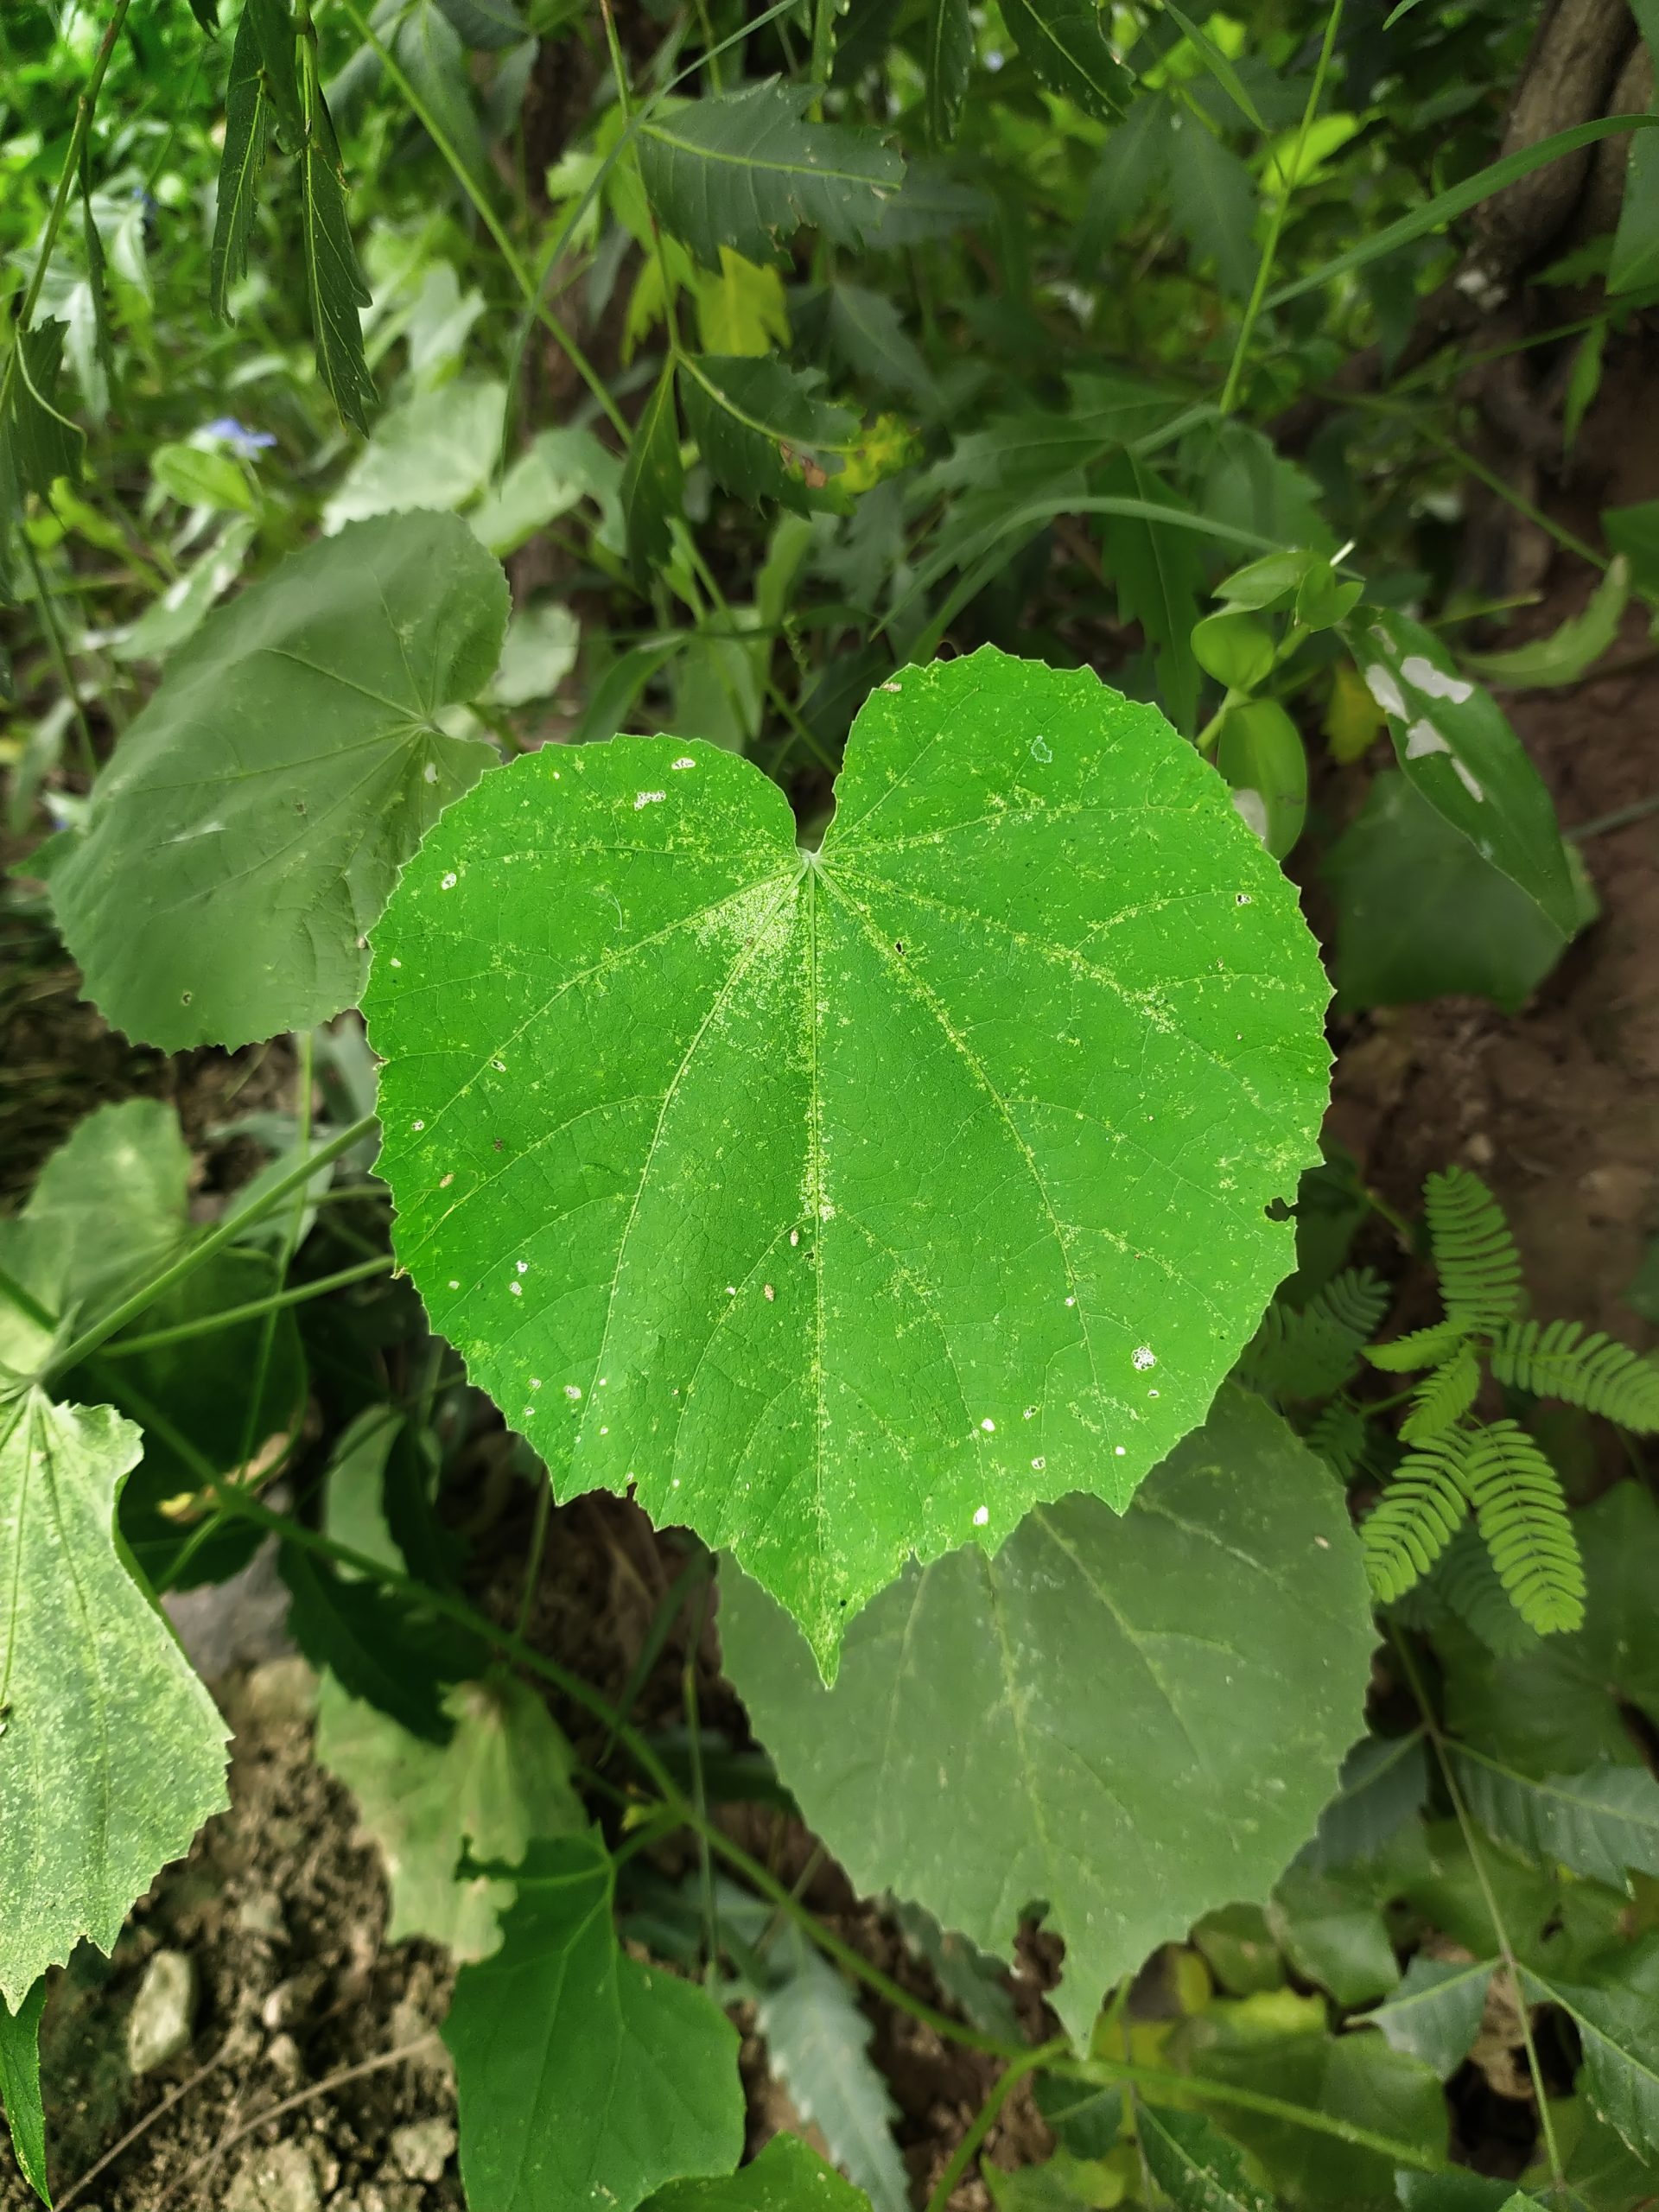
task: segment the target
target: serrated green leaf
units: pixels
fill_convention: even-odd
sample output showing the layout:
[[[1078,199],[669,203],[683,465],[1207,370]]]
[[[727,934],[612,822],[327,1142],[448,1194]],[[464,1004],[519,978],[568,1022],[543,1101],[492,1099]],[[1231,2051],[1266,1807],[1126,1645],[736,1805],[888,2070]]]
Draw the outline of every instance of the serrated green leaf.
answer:
[[[1376,2027],[1394,2049],[1422,2061],[1444,2082],[1466,2058],[1478,2032],[1495,1961],[1455,1963],[1420,1955],[1414,1957],[1396,1993],[1386,2002],[1364,2016],[1364,2024]]]
[[[0,2113],[7,2123],[19,2171],[43,2203],[51,2205],[46,2164],[45,2123],[40,2089],[39,2030],[46,1997],[46,1983],[43,1976],[22,2000],[16,2012],[0,1997]]]
[[[246,273],[252,226],[269,141],[270,109],[266,92],[256,10],[245,6],[239,19],[232,47],[226,99],[225,135],[217,184],[214,232],[211,249],[209,296],[212,312],[229,320],[227,297],[230,288]]]
[[[1241,2152],[1203,2115],[1142,2104],[1137,2107],[1137,2137],[1154,2179],[1179,2212],[1273,2212],[1273,2200],[1247,2177]]]
[[[1223,289],[1238,297],[1249,294],[1258,263],[1253,236],[1256,202],[1255,182],[1249,168],[1192,114],[1181,118],[1181,128],[1172,151],[1167,175],[1171,213],[1199,261],[1214,263]]]
[[[1350,643],[1368,686],[1388,715],[1401,768],[1416,791],[1493,867],[1516,884],[1566,938],[1580,927],[1580,909],[1559,827],[1548,791],[1513,730],[1491,696],[1456,671],[1440,639],[1421,625],[1388,609],[1362,609],[1349,631]]]
[[[886,295],[839,279],[828,286],[825,335],[844,365],[887,389],[929,400],[938,389],[924,356],[905,329],[897,305]]]
[[[1268,127],[1229,57],[1217,48],[1199,26],[1169,0],[1164,0],[1164,10],[1177,24],[1211,76],[1217,80],[1239,112],[1255,129],[1265,134]]]
[[[67,325],[47,320],[27,332],[16,332],[0,370],[0,598],[11,596],[10,538],[13,527],[22,519],[25,499],[30,492],[45,499],[56,479],[79,480],[84,439],[79,429],[58,411],[57,393]]]
[[[770,81],[735,92],[655,110],[639,124],[639,168],[652,204],[664,226],[710,268],[718,268],[720,247],[728,245],[753,263],[777,258],[781,241],[804,223],[818,227],[835,243],[855,247],[904,179],[904,163],[874,130],[804,121],[804,117],[818,93],[813,86]]]
[[[1262,1402],[1228,1389],[1203,1430],[1180,1445],[1121,1521],[1096,1500],[1075,1496],[1032,1512],[992,1560],[971,1545],[902,1579],[851,1626],[837,1686],[826,1691],[786,1617],[749,1580],[727,1574],[720,1618],[727,1669],[787,1786],[862,1894],[892,1888],[990,1950],[1007,1944],[1023,1908],[1040,1898],[1066,1946],[1066,1976],[1053,2001],[1072,2033],[1084,2032],[1106,1986],[1217,1904],[1264,1894],[1325,1799],[1359,1712],[1374,1636],[1355,1544],[1343,1505],[1319,1465]],[[1110,1698],[1079,1699],[1074,1687],[1083,1678],[1113,1684]],[[972,1807],[971,1822],[941,1816],[941,1808]]]
[[[1109,42],[1106,17],[1095,0],[1003,0],[1002,19],[1023,56],[1040,81],[1100,118],[1109,118],[1128,106],[1134,83]]]
[[[1523,1966],[1521,1977],[1529,2000],[1560,2005],[1578,2029],[1583,2056],[1583,2090],[1594,2109],[1640,2158],[1659,2158],[1659,1936],[1649,1932],[1630,1947],[1611,1955],[1606,1970],[1594,1986],[1565,1980]]]
[[[1160,697],[1175,727],[1189,736],[1194,728],[1200,676],[1191,643],[1205,583],[1203,543],[1196,532],[1149,519],[1119,515],[1102,518],[1102,538],[1107,565],[1116,584],[1121,619],[1140,621],[1154,658]],[[1133,452],[1115,457],[1101,475],[1106,493],[1174,508],[1181,505],[1168,483]]]
[[[231,1046],[322,1021],[358,1000],[365,964],[362,943],[403,864],[447,803],[475,779],[493,757],[485,744],[443,734],[440,710],[482,690],[497,664],[508,607],[505,576],[461,520],[425,514],[369,520],[306,548],[213,616],[178,654],[94,788],[85,832],[52,875],[54,909],[93,999],[115,1026],[169,1051],[207,1041]]]
[[[503,1923],[501,1947],[487,1960],[462,1968],[443,2032],[456,2064],[462,2178],[472,2212],[542,2212],[547,2207],[602,2202],[607,2212],[628,2212],[669,2180],[731,2173],[744,2147],[744,2097],[737,2068],[738,2035],[702,1991],[623,1954],[612,1920],[614,1869],[599,1838],[586,1836],[534,1845],[517,1875],[518,1899]]]
[[[1174,111],[1167,96],[1143,92],[1109,131],[1088,187],[1075,243],[1075,259],[1079,270],[1092,275],[1116,239],[1141,214],[1169,156]]]
[[[315,74],[315,51],[308,41],[304,46],[307,105],[306,130],[299,162],[303,257],[307,293],[319,372],[343,420],[366,434],[368,411],[377,395],[364,353],[359,310],[372,304],[372,296],[357,258],[346,209],[344,177],[334,131]]]
[[[723,487],[750,500],[774,499],[803,513],[813,505],[810,494],[823,492],[859,452],[857,418],[851,410],[818,397],[819,374],[794,370],[773,356],[753,357],[681,356],[679,393],[692,435],[709,471]]]
[[[970,0],[929,0],[925,36],[923,63],[925,83],[924,111],[929,138],[935,146],[946,144],[955,137],[974,59],[974,30]]]
[[[766,2043],[771,2065],[804,2120],[816,2127],[830,2156],[880,2212],[908,2212],[909,2191],[906,2172],[892,2131],[899,2113],[868,2049],[875,2031],[842,1974],[791,1924],[766,1953],[776,1978],[754,1993],[756,2028]]]
[[[1486,1754],[1459,1747],[1453,1754],[1458,1777],[1471,1809],[1494,1836],[1543,1861],[1559,1860],[1581,1874],[1615,1888],[1630,1889],[1630,1869],[1659,1875],[1659,1783],[1644,1767],[1602,1764],[1578,1774],[1530,1778]]]
[[[475,182],[484,183],[489,175],[485,137],[472,91],[465,46],[457,27],[450,19],[451,0],[414,0],[397,22],[391,43],[395,57],[448,147]]]
[[[120,1484],[141,1454],[140,1433],[108,1408],[55,1405],[35,1389],[14,1401],[0,1419],[0,1998],[15,2013],[47,1967],[64,1963],[82,1938],[109,1953],[129,1908],[165,1863],[183,1854],[201,1823],[224,1806],[226,1728],[161,1615],[130,1578],[115,1542],[114,1516]]]
[[[588,1821],[569,1780],[574,1755],[540,1696],[509,1677],[459,1684],[442,1700],[454,1732],[444,1746],[414,1735],[373,1707],[350,1698],[330,1674],[324,1680],[318,1705],[316,1758],[345,1783],[357,1801],[361,1824],[381,1851],[391,1896],[385,1941],[420,1936],[445,1945],[459,1963],[488,1957],[499,1946],[499,1920],[517,1895],[512,1882],[496,1874],[460,1873],[464,1854],[479,1865],[512,1869],[522,1862],[533,1839],[581,1834]]]
[[[675,363],[667,362],[635,428],[621,480],[620,496],[630,567],[636,581],[643,583],[667,565],[672,552],[671,523],[683,513],[683,477],[675,395]]]
[[[827,1667],[845,1622],[905,1564],[974,1539],[995,1549],[1032,1501],[1083,1486],[1118,1503],[1201,1414],[1290,1252],[1290,1228],[1263,1212],[1311,1156],[1324,1092],[1323,980],[1288,885],[1236,817],[1217,779],[1151,709],[1121,700],[1086,671],[1057,672],[992,651],[891,677],[860,714],[821,851],[803,855],[782,794],[747,761],[678,739],[545,749],[484,780],[406,867],[377,944],[368,999],[402,1255],[441,1330],[549,1464],[557,1493],[630,1485],[646,1510],[728,1545],[799,1618]]]
[[[774,2135],[753,2160],[731,2176],[710,2180],[675,2182],[649,2199],[649,2212],[859,2212],[866,2199],[796,2135],[782,2133]]]

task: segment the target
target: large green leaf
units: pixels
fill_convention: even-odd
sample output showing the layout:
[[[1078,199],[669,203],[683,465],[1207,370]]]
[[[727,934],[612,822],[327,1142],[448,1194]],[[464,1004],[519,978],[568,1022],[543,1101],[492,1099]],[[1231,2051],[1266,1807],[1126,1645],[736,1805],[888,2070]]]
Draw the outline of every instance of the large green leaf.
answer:
[[[792,1611],[830,1669],[845,1621],[905,1566],[973,1540],[994,1552],[1033,1501],[1083,1487],[1117,1505],[1198,1419],[1292,1255],[1291,1225],[1265,1217],[1310,1158],[1324,1092],[1323,979],[1287,885],[1234,813],[1217,779],[1149,708],[1121,700],[1085,671],[1056,672],[990,651],[889,679],[861,712],[821,851],[803,854],[782,793],[742,759],[676,739],[542,750],[480,783],[407,867],[377,940],[368,997],[401,1254],[438,1327],[548,1463],[558,1493],[630,1486],[648,1512],[726,1545]]]
[[[348,523],[388,513],[458,509],[481,493],[494,469],[500,447],[506,388],[498,381],[460,379],[435,391],[419,393],[386,411],[323,507],[323,528],[331,535]]]
[[[1121,1521],[1097,1500],[1076,1496],[1031,1513],[993,1560],[971,1545],[904,1578],[849,1629],[839,1681],[826,1691],[792,1625],[754,1584],[728,1571],[720,1617],[727,1668],[785,1783],[861,1892],[893,1889],[988,1950],[1007,1947],[1023,1908],[1043,1899],[1068,1951],[1058,2009],[1073,2031],[1084,2031],[1105,1986],[1213,1906],[1264,1895],[1317,1816],[1360,1712],[1374,1635],[1356,1544],[1341,1502],[1319,1464],[1261,1401],[1229,1389],[1205,1428],[1178,1448]]]
[[[835,243],[855,247],[904,179],[904,162],[871,130],[803,120],[818,94],[815,86],[772,82],[653,111],[641,124],[638,142],[640,172],[653,207],[663,225],[710,267],[718,269],[722,245],[756,263],[776,258],[781,241],[804,223],[817,226]]]
[[[702,1991],[623,1954],[612,1919],[613,1868],[601,1840],[589,1835],[535,1846],[517,1876],[518,1901],[505,1920],[501,1948],[460,1974],[444,2033],[456,2062],[462,2177],[471,2212],[534,2212],[579,2204],[627,2212],[667,2181],[731,2172],[744,2147],[744,2097],[737,2068],[738,2035]]]
[[[371,519],[306,548],[213,618],[179,654],[95,785],[86,830],[54,869],[51,888],[60,927],[101,1012],[130,1035],[172,1051],[206,1042],[231,1046],[321,1021],[357,1001],[365,971],[364,932],[378,918],[397,872],[445,804],[475,779],[493,757],[486,745],[443,734],[441,709],[481,690],[495,668],[508,611],[503,572],[459,519],[426,513]]]
[[[714,2179],[677,2182],[658,2191],[651,2200],[650,2212],[859,2212],[868,2201],[796,2135],[779,2133],[770,2140],[753,2161],[732,2175]]]
[[[1368,687],[1388,716],[1401,768],[1417,792],[1493,866],[1521,888],[1565,938],[1581,925],[1579,901],[1549,794],[1513,730],[1491,696],[1458,672],[1436,634],[1392,610],[1368,607],[1357,615],[1346,633]]]
[[[186,1852],[199,1826],[225,1804],[225,1729],[209,1695],[184,1658],[162,1618],[129,1577],[113,1536],[118,1486],[140,1454],[140,1434],[108,1408],[57,1406],[30,1390],[0,1414],[0,1999],[15,2012],[47,1967],[63,1963],[83,1937],[108,1953],[129,1908],[165,1863]]]
[[[457,1685],[443,1700],[454,1732],[442,1747],[410,1732],[376,1707],[347,1696],[331,1674],[325,1676],[318,1706],[316,1757],[346,1784],[357,1800],[362,1825],[381,1850],[391,1894],[386,1941],[419,1935],[446,1945],[459,1962],[483,1959],[499,1945],[499,1917],[514,1902],[514,1885],[501,1876],[458,1872],[464,1853],[480,1865],[515,1867],[523,1860],[532,1839],[580,1833],[587,1820],[569,1779],[573,1754],[540,1697],[512,1678]]]

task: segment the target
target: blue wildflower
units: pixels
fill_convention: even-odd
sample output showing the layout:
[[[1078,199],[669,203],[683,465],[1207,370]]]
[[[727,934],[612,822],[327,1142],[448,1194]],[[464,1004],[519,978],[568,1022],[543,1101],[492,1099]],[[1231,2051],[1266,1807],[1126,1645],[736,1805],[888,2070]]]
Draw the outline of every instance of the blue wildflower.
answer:
[[[274,435],[249,429],[233,417],[225,416],[214,420],[205,426],[204,435],[219,440],[230,447],[241,459],[252,460],[260,452],[276,445],[276,440]]]

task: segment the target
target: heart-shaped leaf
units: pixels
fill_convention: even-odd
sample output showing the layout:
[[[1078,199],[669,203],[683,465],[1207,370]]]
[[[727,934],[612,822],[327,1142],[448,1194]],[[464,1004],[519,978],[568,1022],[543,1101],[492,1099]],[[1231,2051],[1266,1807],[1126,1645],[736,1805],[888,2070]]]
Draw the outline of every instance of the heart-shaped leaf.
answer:
[[[902,1569],[976,1538],[994,1552],[1033,1501],[1084,1489],[1122,1508],[1141,1478],[1198,1421],[1294,1254],[1289,1224],[1266,1217],[1312,1160],[1325,1092],[1324,979],[1288,885],[1235,813],[1224,785],[1158,715],[1074,672],[1016,662],[991,650],[901,673],[876,690],[850,735],[836,816],[818,853],[802,853],[782,793],[741,758],[671,738],[543,750],[482,780],[410,862],[377,937],[366,1010],[383,1071],[384,1161],[398,1205],[397,1248],[439,1328],[548,1463],[557,1492],[631,1486],[648,1512],[726,1545],[798,1618],[828,1670],[847,1619]]]

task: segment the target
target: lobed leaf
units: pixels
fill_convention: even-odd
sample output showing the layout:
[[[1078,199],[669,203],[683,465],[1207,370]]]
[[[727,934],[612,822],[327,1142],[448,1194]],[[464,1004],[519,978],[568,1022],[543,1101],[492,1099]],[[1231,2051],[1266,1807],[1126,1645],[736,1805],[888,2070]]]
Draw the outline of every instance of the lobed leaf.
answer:
[[[645,1510],[729,1546],[801,1622],[827,1670],[848,1620],[905,1565],[971,1541],[995,1550],[1033,1500],[1083,1486],[1119,1505],[1203,1411],[1290,1251],[1290,1226],[1264,1214],[1310,1157],[1323,1093],[1322,980],[1288,886],[1234,815],[1215,776],[1157,717],[1077,671],[1060,673],[986,651],[889,679],[860,715],[821,851],[803,855],[782,794],[747,761],[670,738],[542,751],[484,780],[409,863],[377,942],[366,1012],[378,1052],[397,1247],[439,1327],[549,1464],[557,1492],[631,1486]]]
[[[27,1391],[0,1414],[0,2000],[16,2014],[48,1967],[63,1964],[83,1938],[108,1954],[129,1909],[165,1864],[184,1853],[202,1822],[224,1807],[226,1732],[207,1693],[181,1651],[164,1618],[129,1576],[115,1538],[114,1516],[120,1484],[141,1455],[140,1433],[108,1408],[54,1404],[39,1390]]]
[[[173,1051],[207,1042],[232,1046],[323,1020],[358,1001],[365,969],[364,932],[378,918],[397,873],[447,803],[475,779],[493,756],[483,743],[445,734],[441,710],[481,690],[495,667],[508,611],[505,577],[462,521],[423,513],[361,522],[295,555],[210,620],[179,653],[95,785],[85,827],[53,869],[51,890],[58,922],[100,1010],[129,1035]]]
[[[1073,2034],[1085,2033],[1104,1987],[1214,1905],[1264,1895],[1331,1791],[1340,1751],[1355,1732],[1374,1637],[1355,1548],[1339,1496],[1276,1414],[1247,1394],[1225,1389],[1205,1428],[1178,1448],[1121,1520],[1096,1500],[1076,1496],[1033,1510],[992,1559],[971,1545],[903,1578],[851,1625],[836,1686],[826,1690],[790,1620],[751,1580],[725,1573],[720,1619],[727,1669],[785,1783],[862,1895],[893,1889],[987,1950],[1006,1947],[1023,1911],[1040,1899],[1066,1946],[1066,1977],[1052,2002]],[[1080,1679],[1109,1687],[1109,1694],[1078,1697]]]
[[[612,1919],[614,1869],[600,1838],[589,1835],[535,1844],[516,1876],[518,1895],[493,1956],[461,1969],[443,2034],[456,2063],[462,2180],[472,2212],[542,2212],[545,2206],[602,2202],[609,2212],[630,2212],[657,2188],[680,2178],[730,2174],[742,2152],[745,2118],[736,2032],[702,1991],[623,1953]]]

